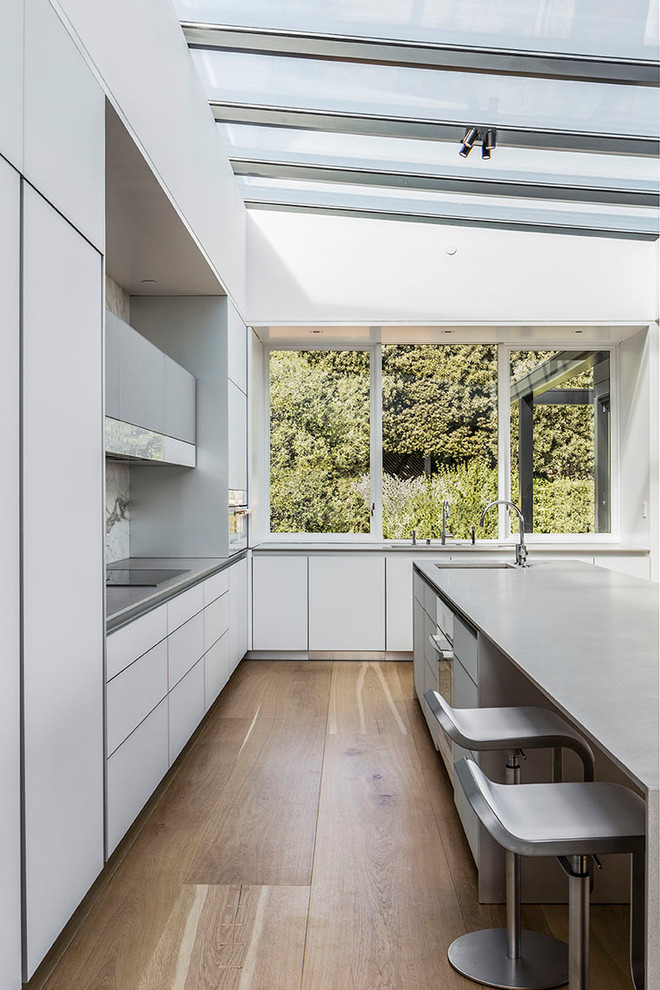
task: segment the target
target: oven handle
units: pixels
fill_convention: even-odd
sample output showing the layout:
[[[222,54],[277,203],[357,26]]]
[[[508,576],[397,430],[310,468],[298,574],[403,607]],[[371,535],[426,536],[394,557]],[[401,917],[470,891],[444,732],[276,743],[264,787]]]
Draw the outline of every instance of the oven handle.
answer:
[[[439,659],[450,662],[454,660],[454,650],[450,643],[442,633],[436,634],[429,634],[429,641],[434,650],[438,655]],[[440,636],[447,645],[443,646],[440,640]]]

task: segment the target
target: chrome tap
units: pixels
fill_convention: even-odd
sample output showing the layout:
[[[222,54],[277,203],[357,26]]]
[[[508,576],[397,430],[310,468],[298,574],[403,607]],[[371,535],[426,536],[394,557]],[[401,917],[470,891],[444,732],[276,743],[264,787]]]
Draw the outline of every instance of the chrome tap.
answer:
[[[483,528],[485,515],[488,510],[494,506],[500,505],[504,505],[515,511],[519,518],[519,537],[520,541],[515,548],[515,563],[522,567],[526,566],[528,552],[524,542],[525,522],[523,514],[516,504],[505,500],[498,500],[488,503],[481,514],[480,524]]]
[[[449,521],[449,500],[444,500],[442,504],[442,521],[441,542],[443,546],[446,544],[446,535],[453,536],[451,529],[447,530],[446,526]]]

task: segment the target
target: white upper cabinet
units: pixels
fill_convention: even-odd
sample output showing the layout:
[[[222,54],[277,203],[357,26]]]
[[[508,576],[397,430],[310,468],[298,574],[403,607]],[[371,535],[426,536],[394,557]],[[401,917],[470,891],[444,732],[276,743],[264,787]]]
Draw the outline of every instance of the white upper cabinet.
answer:
[[[241,318],[229,300],[227,300],[228,354],[228,370],[229,378],[243,393],[247,394],[247,329]]]
[[[24,175],[74,226],[100,250],[104,250],[105,184],[105,99],[102,91],[80,53],[48,0],[25,0],[24,108]],[[4,44],[17,43],[15,38],[0,42],[4,56]],[[4,5],[1,36],[5,36]],[[9,90],[3,89],[3,102]],[[12,12],[15,0],[9,0]],[[0,75],[9,70],[2,67]]]
[[[23,163],[23,0],[3,0],[2,7],[0,39],[0,92],[3,96],[0,100],[0,153],[20,171]]]
[[[248,486],[247,471],[247,396],[230,380],[228,386],[229,463],[228,468],[228,489],[233,490],[247,491]]]
[[[0,333],[0,445],[0,517],[2,529],[2,566],[0,573],[0,681],[0,861],[0,990],[15,990],[21,984],[21,951],[20,832],[20,750],[19,734],[20,700],[19,674],[20,654],[19,600],[20,592],[19,537],[19,310],[20,179],[17,172],[0,158],[0,298],[2,302],[2,329]]]
[[[385,562],[383,556],[367,555],[321,555],[309,558],[309,651],[385,651]]]
[[[25,184],[23,219],[23,356],[22,379],[23,437],[23,658],[24,818],[26,979],[31,976],[103,866],[103,704],[104,564],[102,358],[102,256],[30,186]],[[73,453],[63,463],[64,449]]]

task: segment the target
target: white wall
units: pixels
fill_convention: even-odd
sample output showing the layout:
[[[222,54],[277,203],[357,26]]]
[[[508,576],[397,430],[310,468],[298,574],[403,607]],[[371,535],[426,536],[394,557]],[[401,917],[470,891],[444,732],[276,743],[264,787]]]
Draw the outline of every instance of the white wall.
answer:
[[[447,321],[456,322],[649,322],[657,317],[657,248],[656,243],[462,228],[427,224],[253,210],[248,216],[248,322],[253,324],[334,322],[403,323]],[[452,257],[445,252],[450,243],[458,248]]]
[[[224,287],[242,314],[245,310],[245,231],[246,213],[229,164],[170,0],[114,0],[100,4],[82,0],[51,0],[94,67],[109,98]]]

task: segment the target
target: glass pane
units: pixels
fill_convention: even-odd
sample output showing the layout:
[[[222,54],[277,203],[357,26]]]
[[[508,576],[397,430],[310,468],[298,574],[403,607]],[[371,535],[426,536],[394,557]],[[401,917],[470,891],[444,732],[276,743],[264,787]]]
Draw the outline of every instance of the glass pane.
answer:
[[[632,58],[657,59],[658,15],[655,0],[492,0],[283,0],[275,4],[270,0],[174,0],[180,19],[247,27],[259,27],[424,42],[571,54],[588,54]]]
[[[475,73],[423,69],[228,52],[195,50],[191,52],[209,99],[272,106],[447,121],[462,125],[491,123],[503,127],[591,131],[622,135],[657,135],[659,131],[658,90],[654,88]]]
[[[421,216],[435,216],[475,222],[491,220],[512,223],[578,227],[611,231],[635,232],[658,236],[658,213],[647,207],[620,207],[598,204],[526,199],[487,195],[465,195],[401,189],[291,180],[266,179],[238,176],[237,181],[243,197],[248,203],[265,202],[283,204],[327,207],[337,209],[370,210]]]
[[[273,351],[270,356],[270,507],[271,533],[370,533],[370,354],[365,351],[320,351]]]
[[[573,533],[610,532],[610,365],[608,352],[578,351],[516,351],[511,354],[511,493],[522,509],[528,533]]]
[[[497,512],[487,515],[484,529],[479,528],[480,514],[486,503],[497,498],[497,347],[489,345],[384,345],[382,349],[383,399],[383,536],[388,539],[410,538],[414,529],[420,539],[442,537],[443,500],[449,503],[449,528],[454,539],[469,539],[474,525],[479,538],[497,537]]]
[[[527,183],[582,184],[609,186],[616,182],[617,188],[643,189],[658,192],[658,160],[639,156],[601,155],[499,146],[490,161],[486,162],[479,157],[460,159],[456,143],[392,138],[236,124],[218,124],[220,133],[231,157],[271,161],[367,168],[480,179],[518,179]]]

